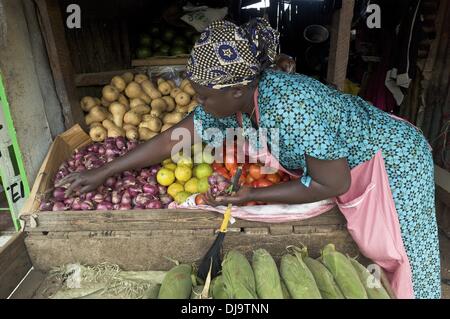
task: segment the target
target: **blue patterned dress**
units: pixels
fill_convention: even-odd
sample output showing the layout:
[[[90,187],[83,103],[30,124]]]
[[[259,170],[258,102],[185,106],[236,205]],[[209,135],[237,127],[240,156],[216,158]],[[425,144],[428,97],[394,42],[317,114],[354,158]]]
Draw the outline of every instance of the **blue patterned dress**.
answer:
[[[280,133],[279,160],[282,165],[289,169],[301,168],[304,172],[301,182],[307,187],[311,179],[308,174],[305,158],[305,154],[323,160],[334,160],[346,157],[351,168],[371,159],[381,148],[399,219],[402,237],[412,270],[414,291],[416,298],[440,298],[440,263],[435,206],[434,165],[427,141],[417,129],[405,122],[392,118],[386,113],[373,106],[359,97],[341,93],[309,77],[298,74],[293,75],[270,70],[263,73],[258,86],[258,102],[260,115],[259,126],[263,128],[278,128]],[[211,139],[206,128],[218,128],[222,130],[229,127],[235,128],[240,127],[235,116],[218,119],[206,113],[202,107],[197,107],[194,114],[195,129],[205,141]],[[243,115],[243,127],[245,132],[251,126],[250,117]]]

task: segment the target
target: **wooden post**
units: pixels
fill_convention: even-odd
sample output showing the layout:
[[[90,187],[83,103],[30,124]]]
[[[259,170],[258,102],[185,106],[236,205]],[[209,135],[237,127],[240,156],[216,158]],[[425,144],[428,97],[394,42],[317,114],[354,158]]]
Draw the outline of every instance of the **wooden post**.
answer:
[[[332,22],[330,42],[330,52],[328,66],[327,79],[328,83],[335,85],[338,90],[343,90],[345,83],[348,63],[351,29],[351,24],[353,16],[354,0],[342,0],[342,8],[334,13],[332,18]]]
[[[40,22],[49,58],[49,60],[58,97],[62,106],[65,125],[66,129],[77,123],[83,126],[85,125],[84,121],[83,112],[79,106],[74,77],[75,76],[65,36],[65,26],[59,5],[57,0],[36,0],[39,13],[38,17]]]

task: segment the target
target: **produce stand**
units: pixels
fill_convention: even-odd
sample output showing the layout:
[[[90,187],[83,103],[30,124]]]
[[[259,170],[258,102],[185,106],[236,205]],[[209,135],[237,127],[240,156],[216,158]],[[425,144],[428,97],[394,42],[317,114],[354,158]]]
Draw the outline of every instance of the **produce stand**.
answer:
[[[75,126],[55,139],[41,168],[30,195],[22,211],[21,218],[25,223],[25,243],[34,267],[41,270],[48,270],[52,267],[73,262],[92,264],[108,261],[116,263],[125,270],[141,270],[145,269],[164,270],[173,265],[166,257],[187,262],[198,261],[215,239],[215,231],[220,225],[222,218],[218,213],[193,210],[169,209],[117,211],[82,211],[38,212],[40,199],[45,198],[46,191],[52,187],[52,179],[59,166],[74,150],[91,142],[89,137],[79,126]],[[318,217],[298,222],[282,224],[269,224],[239,220],[230,227],[224,249],[237,248],[243,252],[250,253],[257,247],[265,247],[276,259],[283,253],[287,245],[303,243],[308,246],[311,255],[319,255],[319,249],[332,241],[337,248],[351,255],[357,255],[357,249],[346,229],[344,218],[336,207]]]

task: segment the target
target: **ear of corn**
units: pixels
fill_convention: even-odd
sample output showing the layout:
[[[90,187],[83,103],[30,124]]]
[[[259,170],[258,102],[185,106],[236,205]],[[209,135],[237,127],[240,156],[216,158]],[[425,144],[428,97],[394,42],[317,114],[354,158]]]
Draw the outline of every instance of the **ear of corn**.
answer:
[[[281,278],[281,284],[283,295],[283,299],[292,299],[286,286],[283,280]]]
[[[320,260],[327,268],[330,271],[342,293],[347,299],[369,299],[366,292],[358,274],[347,257],[341,253],[335,250],[334,244],[329,244],[324,247]]]
[[[280,268],[281,275],[288,289],[290,296],[294,299],[322,299],[321,295],[318,289],[314,278],[311,272],[303,261],[302,254],[297,249],[293,255],[287,254],[282,257]]]
[[[390,299],[388,294],[382,285],[380,280],[371,275],[367,268],[362,265],[356,260],[352,258],[348,258],[357,272],[362,283],[367,293],[369,299]],[[371,287],[371,282],[375,286]]]
[[[336,283],[333,276],[330,272],[323,264],[316,260],[307,256],[303,260],[313,275],[315,279],[318,288],[320,292],[323,299],[344,299],[344,297]]]
[[[231,250],[226,254],[222,264],[222,273],[225,291],[227,295],[231,299],[257,299],[255,280],[254,274],[249,262],[244,255],[235,250]]]
[[[192,289],[191,296],[190,294],[190,299],[201,299],[201,294],[203,290],[204,286],[202,285],[197,285],[199,286],[194,286]]]
[[[254,272],[256,284],[256,290],[257,294],[260,299],[283,299],[283,292],[281,287],[280,278],[276,263],[268,251],[264,249],[259,249],[254,251],[252,261],[252,267]]]
[[[158,297],[159,291],[161,286],[160,284],[156,284],[151,286],[150,286],[144,294],[143,299],[157,299]]]
[[[224,286],[223,279],[222,275],[220,275],[213,279],[213,280],[211,284],[210,293],[210,294],[213,298],[214,299],[228,299],[228,297],[226,294]]]
[[[159,291],[158,299],[187,299],[190,297],[192,288],[192,281],[191,276],[192,268],[190,265],[182,264],[174,267],[167,273],[162,282],[161,287]]]

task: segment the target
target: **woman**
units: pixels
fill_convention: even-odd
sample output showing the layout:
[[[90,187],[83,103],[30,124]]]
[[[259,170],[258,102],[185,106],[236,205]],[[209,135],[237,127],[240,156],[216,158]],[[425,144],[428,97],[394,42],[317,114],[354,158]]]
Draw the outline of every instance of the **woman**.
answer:
[[[434,202],[433,162],[426,140],[416,129],[404,122],[393,118],[358,97],[341,93],[305,76],[267,69],[274,61],[278,44],[278,35],[264,19],[257,19],[240,28],[229,22],[219,21],[212,24],[202,33],[191,53],[187,68],[187,74],[199,97],[200,106],[175,127],[155,137],[128,154],[109,163],[104,167],[71,175],[62,182],[71,184],[69,192],[77,189],[83,192],[95,189],[109,176],[130,169],[137,169],[158,163],[168,157],[177,141],[172,141],[170,135],[174,128],[184,128],[208,141],[205,131],[208,127],[221,129],[243,127],[245,136],[255,127],[280,129],[279,162],[288,169],[302,169],[304,173],[301,179],[269,187],[256,189],[243,187],[236,194],[227,197],[207,198],[212,205],[231,203],[236,204],[252,201],[295,203],[307,203],[335,197],[344,194],[355,181],[351,181],[351,169],[372,159],[377,152],[381,149],[401,230],[401,235],[411,267],[415,298],[440,298],[440,265]],[[239,113],[241,121],[236,120]]]

